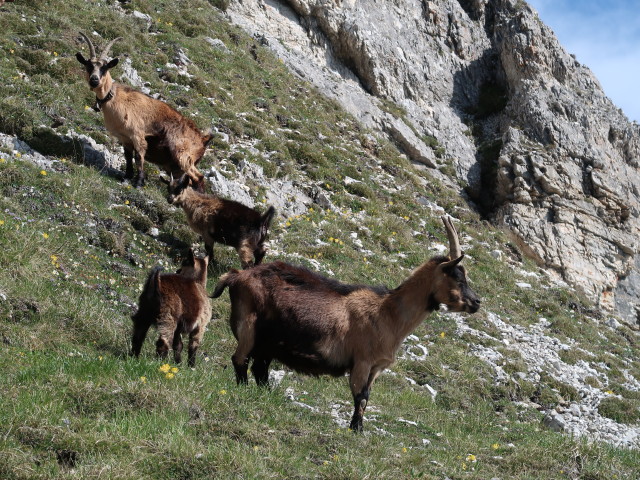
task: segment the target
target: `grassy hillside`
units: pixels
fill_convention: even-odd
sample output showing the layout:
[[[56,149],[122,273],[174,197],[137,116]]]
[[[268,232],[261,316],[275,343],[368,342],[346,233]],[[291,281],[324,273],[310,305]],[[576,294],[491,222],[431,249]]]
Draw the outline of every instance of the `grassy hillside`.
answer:
[[[603,371],[614,396],[605,413],[620,422],[637,423],[640,394],[624,387],[628,373],[640,379],[638,334],[626,327],[605,328],[585,300],[539,276],[528,280],[532,288],[520,289],[521,272],[538,270],[518,252],[506,233],[481,221],[459,196],[414,167],[393,146],[371,136],[331,102],[294,77],[266,50],[227,22],[214,1],[47,1],[7,3],[0,11],[0,131],[20,137],[53,160],[52,167],[37,167],[12,147],[0,149],[0,452],[0,479],[100,478],[123,479],[274,478],[431,478],[588,479],[637,478],[638,452],[572,438],[544,428],[540,411],[522,405],[532,401],[546,408],[570,401],[578,392],[544,374],[537,383],[515,377],[527,368],[517,353],[496,342],[488,311],[515,325],[529,326],[543,316],[550,321],[553,334],[572,345],[563,362],[586,361]],[[221,133],[203,161],[203,169],[215,166],[231,178],[242,160],[262,166],[268,182],[248,184],[252,196],[260,205],[271,180],[288,178],[305,188],[319,188],[337,208],[329,211],[313,205],[303,215],[275,220],[269,256],[307,265],[348,282],[396,286],[446,240],[434,203],[458,219],[471,285],[484,299],[482,311],[464,320],[470,326],[489,335],[483,342],[505,353],[503,369],[513,377],[497,383],[489,366],[471,353],[477,338],[459,334],[452,316],[435,313],[414,333],[430,350],[422,361],[405,354],[373,387],[362,435],[354,435],[344,426],[353,411],[346,379],[310,378],[288,372],[271,390],[236,386],[230,358],[236,344],[226,322],[229,311],[227,294],[213,302],[214,315],[194,370],[180,364],[170,379],[154,355],[155,332],[151,331],[139,360],[128,358],[131,316],[148,269],[159,263],[172,271],[190,244],[202,247],[185,224],[182,212],[169,207],[151,164],[148,186],[137,191],[105,172],[86,166],[74,145],[56,140],[70,131],[88,134],[101,143],[117,147],[105,132],[101,116],[86,107],[94,102],[74,55],[87,47],[77,41],[77,31],[97,32],[106,40],[122,35],[112,54],[129,59],[150,88],[203,127],[215,125]],[[216,261],[210,274],[209,291],[219,275],[239,265],[235,251],[216,245]],[[180,49],[191,59],[187,77],[168,65]],[[211,46],[205,37],[223,40],[229,53]],[[151,16],[151,22],[132,16],[133,9]],[[496,249],[505,252],[500,261],[489,253]],[[439,391],[434,401],[425,383]],[[345,176],[360,181],[346,185]]]

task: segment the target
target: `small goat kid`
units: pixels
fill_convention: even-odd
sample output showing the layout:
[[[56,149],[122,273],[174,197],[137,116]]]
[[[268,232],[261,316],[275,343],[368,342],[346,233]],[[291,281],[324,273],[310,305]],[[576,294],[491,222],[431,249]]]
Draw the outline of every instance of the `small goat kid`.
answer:
[[[80,52],[76,54],[76,59],[86,68],[86,78],[92,91],[96,93],[96,103],[94,108],[103,112],[106,129],[121,142],[124,148],[126,164],[125,178],[133,179],[133,161],[134,155],[138,173],[133,185],[137,187],[143,186],[145,180],[144,167],[145,160],[156,164],[168,173],[178,176],[186,172],[199,189],[203,191],[203,176],[196,166],[201,159],[212,137],[210,133],[202,134],[193,121],[183,116],[165,103],[150,97],[130,87],[113,81],[109,71],[118,64],[118,58],[107,61],[110,49],[120,37],[109,42],[98,59],[93,43],[85,34],[80,33],[88,45],[91,57],[87,61]]]
[[[355,406],[350,429],[360,431],[372,384],[378,375],[394,361],[395,353],[403,341],[427,315],[445,303],[451,311],[477,312],[481,301],[467,284],[465,269],[458,264],[463,259],[456,232],[449,217],[443,217],[450,243],[450,257],[435,257],[416,269],[400,286],[393,290],[357,285],[347,285],[321,276],[306,269],[281,262],[266,264],[243,271],[232,271],[222,276],[212,296],[216,299],[229,286],[231,302],[230,326],[239,344],[232,358],[238,383],[247,383],[248,360],[253,359],[251,369],[258,385],[268,385],[268,368],[274,358],[297,371],[313,375],[328,374],[338,377],[350,371],[350,386]]]
[[[275,213],[273,205],[263,214],[238,202],[199,192],[190,187],[191,180],[188,176],[184,175],[177,179],[167,180],[161,177],[168,185],[168,203],[182,207],[185,212],[189,226],[203,238],[208,257],[213,260],[213,244],[216,242],[236,248],[239,255],[243,269],[260,264],[266,253],[264,243],[268,236],[268,229]]]
[[[189,333],[188,366],[194,366],[196,353],[212,314],[211,304],[206,291],[208,258],[196,258],[191,250],[176,274],[161,274],[161,267],[156,267],[150,272],[139,299],[139,307],[137,313],[133,315],[132,355],[138,357],[150,325],[157,325],[159,337],[156,343],[156,352],[161,358],[166,358],[171,345],[173,349],[175,362],[180,364],[183,345],[181,335]]]

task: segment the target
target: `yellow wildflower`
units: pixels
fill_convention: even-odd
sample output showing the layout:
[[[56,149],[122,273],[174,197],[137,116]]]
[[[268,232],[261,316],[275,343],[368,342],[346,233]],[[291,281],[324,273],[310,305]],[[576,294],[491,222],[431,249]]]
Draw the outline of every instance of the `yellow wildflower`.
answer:
[[[226,395],[227,393],[227,391],[223,389],[224,390],[220,390],[219,393],[221,395]]]
[[[605,394],[609,395],[613,395],[615,393],[611,390],[607,390],[606,392],[605,390]]]
[[[48,239],[49,237],[50,236],[46,233],[42,233],[42,235],[44,239]]]
[[[4,223],[4,220],[0,220],[0,226],[4,225],[5,221]]]
[[[445,338],[445,334],[446,335],[444,331],[439,334],[439,335],[441,338]]]
[[[466,461],[472,462],[476,462],[476,456],[472,454],[468,454],[466,458]]]
[[[166,363],[159,367],[159,370],[164,373],[166,373],[170,371],[171,367],[170,365]]]
[[[403,453],[407,453],[407,451],[408,451],[406,447],[403,447],[402,450]]]
[[[141,376],[140,379],[140,380],[142,383],[146,383],[147,380],[145,376]]]
[[[129,205],[130,203],[129,199],[128,201],[127,199],[124,203],[126,204],[124,205]]]
[[[103,360],[103,356],[99,356],[98,358],[100,362],[101,361]]]
[[[173,373],[169,372],[165,374],[165,376],[167,379],[171,379],[174,378],[175,375]]]
[[[41,170],[40,173],[41,175],[46,176],[47,174],[48,173],[44,170]]]
[[[495,444],[492,444],[492,449],[496,450],[501,446],[497,443],[493,443]]]
[[[178,367],[172,367],[171,370],[171,372],[175,374],[176,372],[177,374],[179,370]]]

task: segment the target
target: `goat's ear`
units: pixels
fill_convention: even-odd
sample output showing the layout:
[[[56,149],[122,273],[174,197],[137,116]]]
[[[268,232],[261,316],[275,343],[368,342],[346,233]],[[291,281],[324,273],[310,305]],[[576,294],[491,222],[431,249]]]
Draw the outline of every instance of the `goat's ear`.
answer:
[[[464,252],[461,256],[456,259],[441,264],[441,267],[444,273],[448,274],[452,272],[455,267],[461,262],[464,257]]]
[[[80,52],[76,53],[76,58],[81,64],[86,65],[88,61],[86,60]]]
[[[105,70],[108,70],[115,67],[118,64],[119,60],[118,58],[113,58],[112,60],[107,63],[104,67]]]

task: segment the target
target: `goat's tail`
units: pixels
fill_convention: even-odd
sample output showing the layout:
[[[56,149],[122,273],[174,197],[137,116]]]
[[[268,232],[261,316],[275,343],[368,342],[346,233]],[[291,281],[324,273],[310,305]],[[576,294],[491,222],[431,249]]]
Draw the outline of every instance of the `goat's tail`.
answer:
[[[262,216],[260,220],[260,238],[259,243],[262,244],[266,239],[270,225],[276,212],[275,208],[271,205],[266,212]]]
[[[132,318],[135,320],[141,315],[145,315],[145,311],[157,305],[161,295],[160,290],[160,274],[163,270],[163,268],[157,265],[149,274],[145,283],[140,297],[139,308]]]
[[[149,274],[147,279],[143,288],[142,296],[146,299],[151,300],[155,298],[160,295],[160,274],[163,270],[163,268],[159,266],[155,266]]]
[[[226,287],[230,286],[233,280],[233,278],[239,271],[233,268],[232,270],[221,276],[210,298],[217,298],[221,296],[224,291]]]

